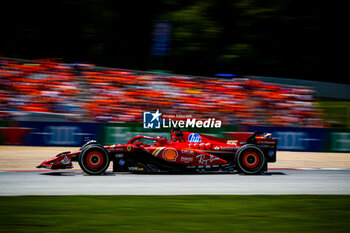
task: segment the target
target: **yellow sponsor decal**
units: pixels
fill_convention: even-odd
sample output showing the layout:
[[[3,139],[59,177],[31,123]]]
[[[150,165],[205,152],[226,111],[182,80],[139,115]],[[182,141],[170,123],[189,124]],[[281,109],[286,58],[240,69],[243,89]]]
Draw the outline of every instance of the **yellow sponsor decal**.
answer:
[[[159,147],[155,149],[152,153],[152,155],[157,156],[157,155],[161,149],[165,148],[163,147]]]
[[[130,152],[131,150],[131,146],[127,146],[127,151]]]

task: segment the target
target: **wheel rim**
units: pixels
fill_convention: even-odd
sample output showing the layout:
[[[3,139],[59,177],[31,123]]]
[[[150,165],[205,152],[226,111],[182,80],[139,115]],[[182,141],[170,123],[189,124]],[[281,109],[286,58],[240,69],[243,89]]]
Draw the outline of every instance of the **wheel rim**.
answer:
[[[102,153],[101,153],[97,151],[91,151],[86,157],[86,161],[88,166],[92,168],[98,168],[102,165],[104,161],[104,157],[103,157]]]
[[[260,160],[260,156],[256,152],[252,151],[247,151],[243,156],[243,158],[242,158],[244,166],[248,168],[256,168],[259,164]]]

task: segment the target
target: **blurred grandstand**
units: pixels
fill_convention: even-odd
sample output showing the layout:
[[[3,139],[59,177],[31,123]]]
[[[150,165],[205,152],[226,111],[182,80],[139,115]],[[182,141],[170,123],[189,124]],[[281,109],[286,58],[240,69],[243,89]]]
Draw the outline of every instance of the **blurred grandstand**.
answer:
[[[153,110],[160,109],[162,113],[171,114],[190,114],[194,117],[201,118],[215,117],[227,125],[253,125],[276,126],[311,127],[327,127],[321,112],[317,106],[314,89],[307,87],[272,84],[257,80],[244,78],[216,78],[163,74],[98,67],[88,64],[68,64],[55,60],[24,60],[0,58],[0,118],[7,119],[15,112],[37,112],[61,114],[66,114],[70,120],[79,121],[112,122],[142,122],[142,112],[146,110]]]

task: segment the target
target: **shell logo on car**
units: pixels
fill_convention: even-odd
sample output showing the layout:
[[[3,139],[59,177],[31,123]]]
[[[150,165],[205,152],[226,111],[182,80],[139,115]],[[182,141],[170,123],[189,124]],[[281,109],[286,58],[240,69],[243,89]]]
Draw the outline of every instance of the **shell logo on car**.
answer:
[[[174,160],[172,161],[176,160],[176,159],[178,155],[177,151],[174,149],[166,149],[165,151],[164,149],[163,156],[164,158],[168,160]]]
[[[178,155],[178,152],[173,148],[159,147],[155,149],[152,153],[152,156],[153,154],[156,158],[158,155],[158,154],[162,154],[162,157],[167,160],[174,161],[175,161]],[[163,153],[160,153],[161,152]]]

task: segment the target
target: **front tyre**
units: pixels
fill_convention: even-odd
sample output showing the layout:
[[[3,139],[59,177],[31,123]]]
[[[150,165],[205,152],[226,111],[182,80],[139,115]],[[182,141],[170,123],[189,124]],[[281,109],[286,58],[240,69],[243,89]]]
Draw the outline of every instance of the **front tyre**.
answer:
[[[81,168],[85,173],[92,175],[98,175],[104,173],[107,169],[109,165],[110,161],[110,159],[108,155],[108,152],[101,146],[94,144],[84,148],[79,157],[78,161]]]
[[[238,171],[242,172],[246,174],[257,174],[261,172],[264,168],[266,161],[265,157],[263,153],[259,148],[254,145],[244,145],[238,152],[237,150],[236,159],[236,164],[238,168]]]
[[[90,145],[97,145],[102,147],[102,145],[98,143],[96,142],[98,141],[92,140],[89,141],[82,146],[79,150],[82,151],[87,147]]]

